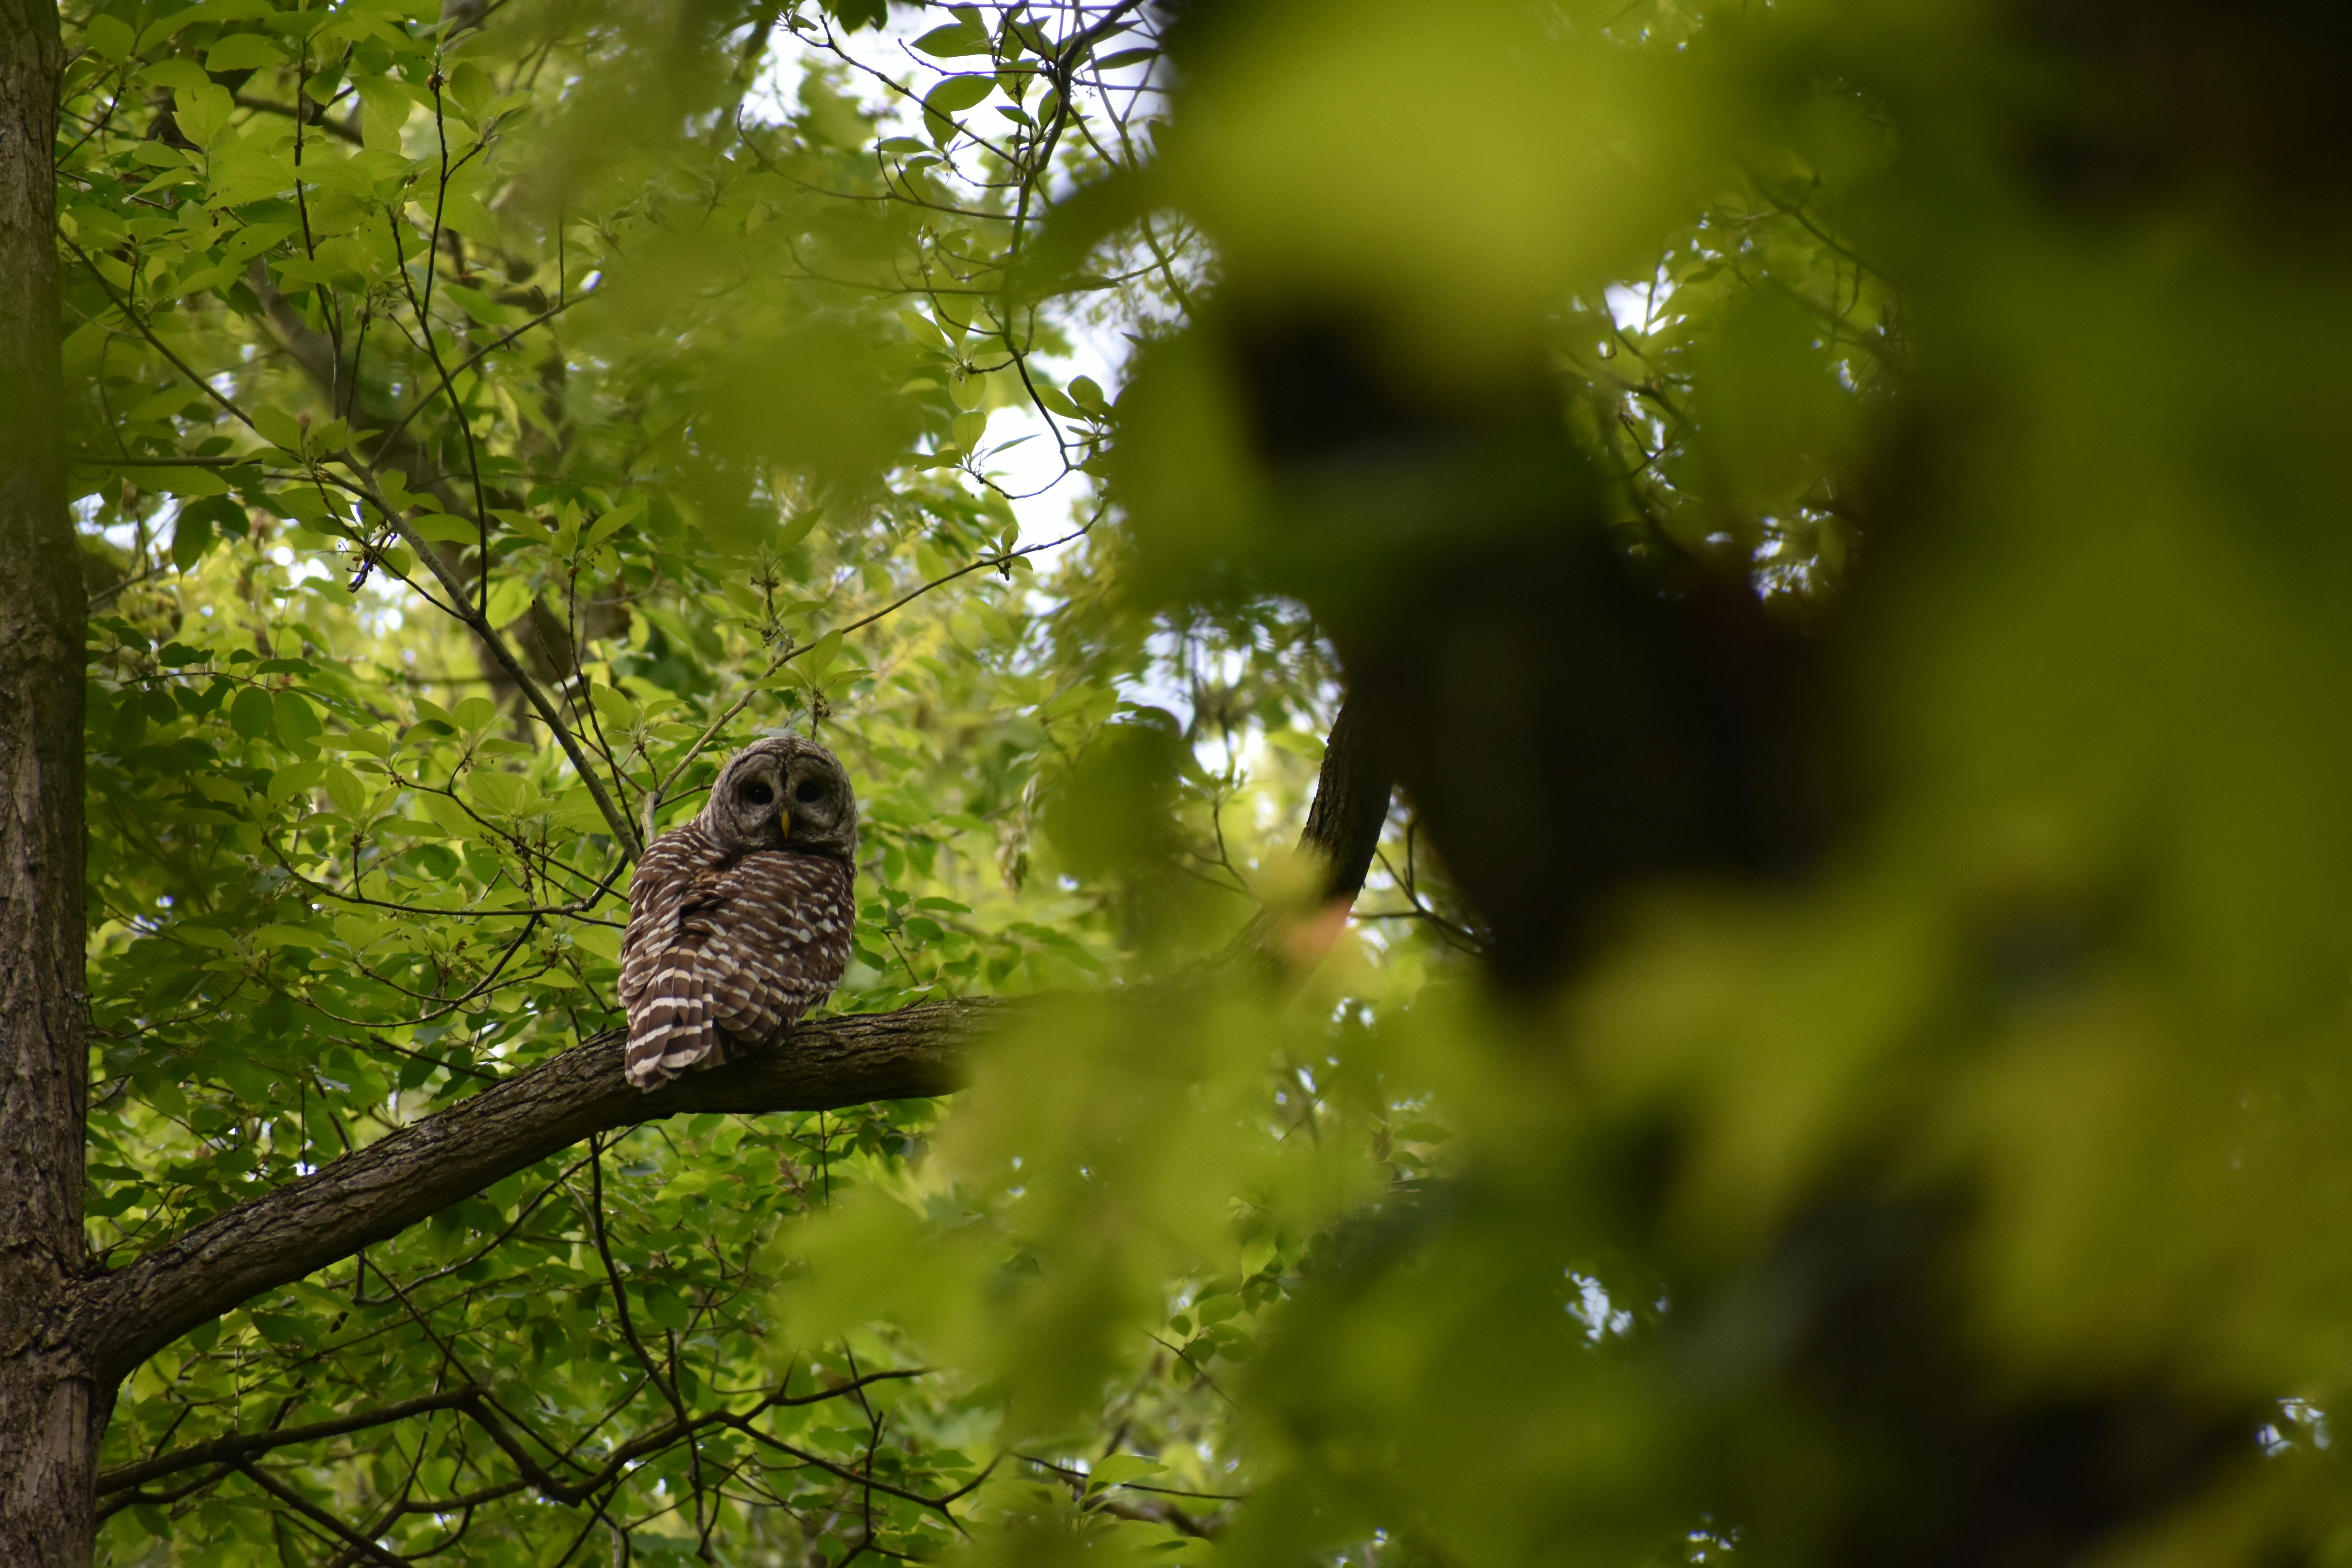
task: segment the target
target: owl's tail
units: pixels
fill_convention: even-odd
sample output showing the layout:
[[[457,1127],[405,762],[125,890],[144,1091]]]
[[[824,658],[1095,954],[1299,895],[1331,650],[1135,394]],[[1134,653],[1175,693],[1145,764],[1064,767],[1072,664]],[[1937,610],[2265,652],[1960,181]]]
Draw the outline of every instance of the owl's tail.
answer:
[[[630,1033],[625,1051],[625,1074],[630,1085],[649,1090],[704,1061],[723,1061],[730,1055],[712,1019],[709,982],[699,954],[689,948],[667,953],[630,1016]]]

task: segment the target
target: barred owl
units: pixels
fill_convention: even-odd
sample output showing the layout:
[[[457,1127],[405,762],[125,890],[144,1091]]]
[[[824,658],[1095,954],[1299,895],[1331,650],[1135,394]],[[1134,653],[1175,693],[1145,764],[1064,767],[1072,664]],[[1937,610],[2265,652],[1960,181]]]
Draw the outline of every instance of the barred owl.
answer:
[[[629,1020],[625,1071],[631,1084],[648,1090],[691,1067],[727,1061],[742,1047],[772,1044],[835,985],[845,969],[855,921],[854,862],[857,837],[856,805],[845,771],[829,752],[811,741],[789,737],[756,742],[727,763],[696,819],[655,839],[639,862],[632,888],[618,990]]]

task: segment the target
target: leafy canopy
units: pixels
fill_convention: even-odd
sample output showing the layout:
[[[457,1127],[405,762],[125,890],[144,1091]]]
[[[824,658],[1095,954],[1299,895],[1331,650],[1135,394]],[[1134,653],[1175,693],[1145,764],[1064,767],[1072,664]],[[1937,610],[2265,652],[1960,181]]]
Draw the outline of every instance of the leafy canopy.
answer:
[[[2180,61],[2077,47],[1994,6],[1286,4],[1161,12],[1129,5],[683,6],[111,2],[72,18],[60,201],[91,647],[92,1246],[112,1260],[608,1027],[630,863],[746,738],[790,727],[840,750],[866,804],[857,959],[833,1007],[1047,991],[959,1104],[657,1124],[568,1152],[166,1350],[125,1386],[107,1441],[119,1468],[215,1436],[388,1412],[397,1419],[106,1490],[113,1562],[352,1561],[352,1539],[481,1563],[1121,1558],[1193,1562],[1841,1561],[1940,1397],[2031,1409],[2158,1390],[2242,1438],[2132,1521],[2147,1560],[2240,1561],[2344,1538],[2324,1413],[2337,1391],[2346,864],[2343,577],[2334,518],[2347,311],[2325,258],[2332,174],[2294,159],[2326,88],[2225,27],[2210,120],[2125,93]],[[1455,894],[1401,800],[1352,931],[1295,994],[1140,989],[1311,885],[1288,853],[1339,691],[1317,605],[1411,573],[1454,515],[1378,451],[1329,465],[1307,514],[1276,437],[1328,411],[1252,384],[1237,321],[1337,318],[1391,380],[1473,403],[1538,382],[1616,549],[1727,568],[1821,638],[1858,799],[1833,852],[1797,882],[1679,881],[1622,902],[1567,981],[1499,1001],[1476,978],[1489,918]],[[1815,1379],[1853,1212],[1933,1216],[1937,1310],[1960,1347],[1856,1418]],[[2222,353],[2258,358],[2260,394],[2223,393]],[[2242,347],[2246,305],[2294,340]]]

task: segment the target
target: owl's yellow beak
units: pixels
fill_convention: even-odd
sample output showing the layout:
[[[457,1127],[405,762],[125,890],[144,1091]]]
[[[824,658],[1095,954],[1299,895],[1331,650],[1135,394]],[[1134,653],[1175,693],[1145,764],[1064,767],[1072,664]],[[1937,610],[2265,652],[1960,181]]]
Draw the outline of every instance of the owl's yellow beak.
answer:
[[[789,808],[780,808],[778,816],[782,835],[789,838],[792,829],[792,821]]]

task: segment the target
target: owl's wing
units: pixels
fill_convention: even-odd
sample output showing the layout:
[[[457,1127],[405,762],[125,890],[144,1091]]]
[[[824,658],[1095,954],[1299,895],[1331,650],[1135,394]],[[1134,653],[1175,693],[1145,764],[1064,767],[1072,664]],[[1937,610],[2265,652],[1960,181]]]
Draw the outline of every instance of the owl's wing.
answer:
[[[645,994],[663,953],[676,942],[686,910],[710,901],[719,857],[699,834],[688,827],[664,835],[648,847],[636,868],[630,889],[630,914],[622,945],[619,997],[625,1007],[635,1005]]]
[[[760,851],[745,856],[714,878],[716,897],[708,910],[688,910],[681,919],[688,941],[698,937],[710,993],[712,1020],[729,1033],[748,1041],[771,1041],[833,990],[846,968],[856,918],[851,878],[847,868],[831,858],[789,851]]]
[[[724,1060],[724,1042],[711,1027],[709,987],[698,954],[680,941],[689,912],[708,905],[721,857],[706,837],[691,825],[656,838],[640,860],[630,889],[631,915],[624,938],[619,994],[629,1016],[629,1037],[624,1052],[624,1074],[635,1087],[648,1089],[714,1055]]]

